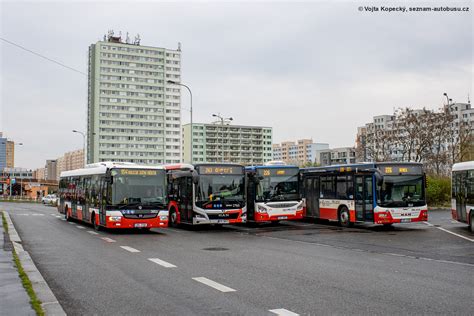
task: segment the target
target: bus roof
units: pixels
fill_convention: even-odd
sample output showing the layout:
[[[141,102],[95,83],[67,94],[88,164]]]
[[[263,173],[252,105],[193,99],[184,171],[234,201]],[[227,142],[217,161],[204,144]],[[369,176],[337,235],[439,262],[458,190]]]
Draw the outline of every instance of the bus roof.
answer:
[[[74,176],[79,176],[101,174],[105,174],[108,169],[116,168],[137,169],[163,170],[165,168],[162,166],[140,165],[132,163],[108,162],[102,162],[100,163],[95,163],[86,165],[85,168],[78,169],[66,171],[61,172],[60,178]]]
[[[169,170],[194,170],[194,166],[190,164],[183,163],[180,163],[176,164],[167,164],[162,166],[168,171]]]
[[[274,169],[293,168],[299,168],[298,166],[294,165],[260,165],[256,166],[248,166],[244,168],[248,171],[254,171],[258,169]]]
[[[452,168],[452,171],[459,171],[470,170],[474,170],[474,161],[466,161],[468,162],[455,163]]]
[[[359,162],[361,163],[346,164],[332,165],[317,167],[302,168],[301,171],[305,172],[318,171],[333,171],[338,170],[341,168],[347,168],[349,167],[353,169],[356,168],[363,168],[367,169],[374,168],[378,168],[381,166],[405,166],[409,165],[416,166],[422,166],[422,163],[412,162]]]

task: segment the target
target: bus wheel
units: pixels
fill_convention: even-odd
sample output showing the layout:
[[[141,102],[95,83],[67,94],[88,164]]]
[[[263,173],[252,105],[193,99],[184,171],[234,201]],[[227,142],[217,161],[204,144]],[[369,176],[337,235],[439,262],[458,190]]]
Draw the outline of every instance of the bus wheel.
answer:
[[[471,209],[470,214],[470,220],[469,229],[473,234],[474,232],[474,210]]]
[[[169,227],[175,227],[175,229],[178,225],[177,220],[177,214],[175,209],[173,208],[171,208],[169,212],[169,223],[168,221]]]
[[[92,224],[94,228],[96,231],[100,231],[101,230],[101,226],[96,222],[96,218],[95,213],[93,213],[91,218]]]
[[[350,222],[349,211],[347,207],[345,206],[344,206],[340,209],[339,214],[339,225],[343,227],[352,227],[352,223]]]

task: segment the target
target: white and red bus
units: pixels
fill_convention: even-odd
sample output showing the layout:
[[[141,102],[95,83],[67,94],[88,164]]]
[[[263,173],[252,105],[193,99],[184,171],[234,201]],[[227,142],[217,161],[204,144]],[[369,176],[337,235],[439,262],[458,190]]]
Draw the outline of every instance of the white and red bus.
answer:
[[[457,221],[468,224],[471,232],[474,232],[474,161],[455,163],[452,168],[452,218]]]
[[[168,175],[169,222],[170,226],[176,226],[183,223],[192,225],[203,224],[230,224],[246,222],[245,174],[244,166],[236,164],[197,164],[196,165],[184,164],[165,165]]]
[[[261,166],[256,166],[246,167],[247,181],[247,216],[249,221],[262,222],[277,222],[281,220],[294,220],[303,218],[303,204],[300,193],[299,167],[288,165],[282,164],[269,164]]]
[[[137,165],[132,163],[101,162],[87,165],[82,169],[62,172],[60,176],[58,211],[64,214],[67,220],[75,219],[92,224],[97,231],[103,228],[117,229],[132,228],[148,229],[168,226],[168,218],[166,184],[166,170],[162,167]]]
[[[427,221],[428,217],[425,195],[425,186],[426,180],[421,163],[361,163],[359,164],[352,164],[311,168],[303,169],[302,177],[305,206],[305,217],[312,218],[338,221],[341,226],[349,227],[356,223],[371,223],[389,225],[396,223],[405,223],[423,221]]]

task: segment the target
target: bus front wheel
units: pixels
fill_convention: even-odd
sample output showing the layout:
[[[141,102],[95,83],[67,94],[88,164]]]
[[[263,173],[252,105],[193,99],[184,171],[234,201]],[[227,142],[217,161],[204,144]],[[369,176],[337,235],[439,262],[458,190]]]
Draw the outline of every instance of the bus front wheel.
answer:
[[[173,208],[171,208],[169,212],[169,227],[176,227],[178,226],[177,219],[177,214],[175,209]]]
[[[470,220],[469,229],[473,234],[474,232],[474,210],[471,210],[470,215]]]
[[[348,227],[352,227],[353,223],[350,222],[349,210],[348,209],[346,206],[344,206],[340,209],[339,214],[339,222],[340,226],[348,228]]]
[[[95,213],[93,213],[91,218],[92,224],[94,228],[96,231],[100,231],[101,230],[101,226],[97,223]]]

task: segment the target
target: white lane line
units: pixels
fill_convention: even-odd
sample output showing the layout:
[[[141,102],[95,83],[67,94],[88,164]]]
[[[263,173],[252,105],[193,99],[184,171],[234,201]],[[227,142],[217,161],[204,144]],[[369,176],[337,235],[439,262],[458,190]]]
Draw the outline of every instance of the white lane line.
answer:
[[[44,216],[44,214],[30,214],[33,216]]]
[[[216,282],[204,277],[196,277],[192,279],[194,280],[201,283],[211,287],[218,290],[222,292],[234,292],[237,291],[231,288]]]
[[[64,218],[60,218],[61,220],[66,221],[66,219]]]
[[[437,227],[430,223],[426,222],[423,222],[426,224],[431,227],[434,227],[438,229],[451,234],[458,237],[462,238],[471,242],[474,242],[474,239],[469,238],[465,236],[458,234],[448,230],[441,227]]]
[[[94,231],[86,231],[89,233],[94,235],[98,235],[100,234]]]
[[[85,229],[85,227],[81,226],[75,226],[80,229]]]
[[[139,252],[141,251],[134,248],[127,246],[121,246],[119,247],[130,252],[135,253]]]
[[[51,213],[50,215],[52,216],[56,216],[58,214]]]
[[[162,260],[158,258],[148,258],[148,260],[153,262],[164,267],[169,268],[175,268],[176,266],[172,264]]]
[[[74,225],[74,223],[72,222],[68,222],[69,224]]]
[[[110,238],[106,237],[101,237],[101,239],[107,242],[111,243],[116,242],[116,241]]]
[[[57,218],[61,218],[63,216],[57,215],[54,216]]]
[[[284,316],[297,316],[300,314],[295,313],[285,309],[273,309],[268,311],[277,315]]]

